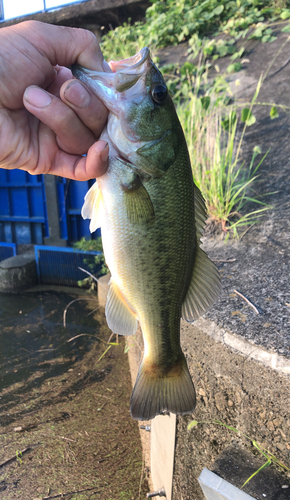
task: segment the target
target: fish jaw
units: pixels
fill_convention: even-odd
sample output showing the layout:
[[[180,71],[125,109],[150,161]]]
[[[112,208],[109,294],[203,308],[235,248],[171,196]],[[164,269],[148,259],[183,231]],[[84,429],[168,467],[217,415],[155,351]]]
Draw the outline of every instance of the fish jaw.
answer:
[[[112,113],[118,114],[122,106],[122,100],[135,99],[136,102],[140,102],[140,95],[145,92],[144,85],[142,81],[152,66],[149,49],[145,47],[133,57],[120,61],[110,61],[107,65],[111,72],[92,71],[82,67],[77,64],[73,65],[72,70],[73,75],[90,87]]]

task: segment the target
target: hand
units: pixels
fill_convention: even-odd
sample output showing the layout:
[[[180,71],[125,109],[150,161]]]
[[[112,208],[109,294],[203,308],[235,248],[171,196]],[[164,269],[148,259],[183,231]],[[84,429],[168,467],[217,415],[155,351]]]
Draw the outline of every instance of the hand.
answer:
[[[102,175],[107,169],[108,157],[108,144],[104,141],[94,142],[99,138],[107,119],[107,110],[101,101],[87,88],[77,80],[73,80],[71,72],[68,68],[75,62],[95,70],[103,71],[103,57],[96,38],[91,32],[85,30],[51,25],[34,21],[28,21],[14,26],[0,29],[0,167],[8,169],[19,168],[33,174],[43,174],[48,173],[79,180],[85,180]],[[87,153],[87,157],[80,156]]]

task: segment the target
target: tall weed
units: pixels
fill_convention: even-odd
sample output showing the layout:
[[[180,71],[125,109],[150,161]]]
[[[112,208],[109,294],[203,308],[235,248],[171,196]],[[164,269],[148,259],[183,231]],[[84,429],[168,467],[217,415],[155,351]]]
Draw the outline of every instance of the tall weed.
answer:
[[[229,230],[236,238],[239,234],[239,229],[243,226],[251,224],[257,221],[269,207],[253,194],[254,183],[257,178],[257,172],[266,155],[258,160],[261,151],[259,147],[255,147],[251,157],[247,162],[242,159],[242,146],[245,132],[247,127],[254,123],[255,119],[252,113],[252,108],[259,92],[261,82],[259,82],[254,98],[249,108],[243,108],[240,113],[236,104],[228,105],[226,93],[218,91],[221,87],[221,78],[204,92],[205,87],[201,84],[206,80],[206,75],[197,73],[194,77],[188,74],[191,90],[186,101],[180,102],[177,106],[177,110],[187,141],[191,161],[194,180],[201,191],[207,203],[209,218],[208,222],[214,226],[220,224],[223,230],[229,235]],[[257,204],[257,208],[248,213],[244,206],[249,202]]]

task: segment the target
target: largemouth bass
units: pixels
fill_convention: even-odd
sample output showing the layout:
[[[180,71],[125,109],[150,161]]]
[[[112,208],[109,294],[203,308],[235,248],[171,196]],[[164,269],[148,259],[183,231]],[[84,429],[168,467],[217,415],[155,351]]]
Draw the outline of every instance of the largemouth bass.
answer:
[[[110,151],[108,171],[98,179],[86,195],[82,213],[83,217],[91,219],[90,228],[92,232],[101,227],[105,259],[112,274],[105,312],[108,325],[113,332],[122,335],[131,335],[135,333],[139,322],[144,337],[144,355],[132,394],[130,408],[132,417],[136,419],[151,419],[166,410],[173,413],[182,414],[193,412],[196,402],[195,390],[180,343],[180,317],[192,322],[212,305],[220,290],[220,282],[217,269],[200,248],[200,238],[206,217],[205,204],[200,192],[194,184],[186,141],[172,101],[161,73],[152,62],[148,47],[132,57],[118,62],[111,61],[104,72],[96,72],[77,66],[73,66],[73,74],[93,90],[109,109],[108,125],[101,138],[109,142]]]

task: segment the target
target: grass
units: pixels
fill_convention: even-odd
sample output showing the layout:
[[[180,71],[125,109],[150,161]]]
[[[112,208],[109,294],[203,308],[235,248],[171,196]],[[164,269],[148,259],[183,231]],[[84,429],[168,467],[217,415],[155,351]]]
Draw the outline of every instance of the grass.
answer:
[[[290,471],[288,467],[280,461],[268,450],[262,446],[255,440],[248,436],[244,433],[232,426],[230,426],[218,420],[206,421],[202,421],[200,422],[195,420],[188,423],[188,430],[190,430],[194,427],[200,424],[212,424],[219,425],[225,427],[233,432],[238,433],[251,442],[254,448],[266,458],[266,462],[248,478],[241,487],[242,489],[254,477],[262,470],[271,464],[275,464],[284,469]]]
[[[240,110],[235,102],[229,106],[229,88],[225,79],[221,75],[209,85],[207,69],[201,63],[194,73],[188,69],[186,77],[188,82],[188,88],[182,92],[183,99],[179,99],[177,103],[177,110],[187,141],[191,161],[194,180],[206,200],[209,216],[208,223],[213,228],[219,225],[226,234],[238,237],[240,229],[256,222],[269,207],[254,194],[254,184],[258,175],[258,170],[267,153],[261,157],[261,150],[257,145],[254,149],[251,158],[247,163],[241,159],[242,147],[246,129],[256,122],[252,110],[259,93],[261,85],[260,79],[252,101],[248,107],[244,107]],[[246,210],[245,205],[250,202],[258,207],[250,212]]]

